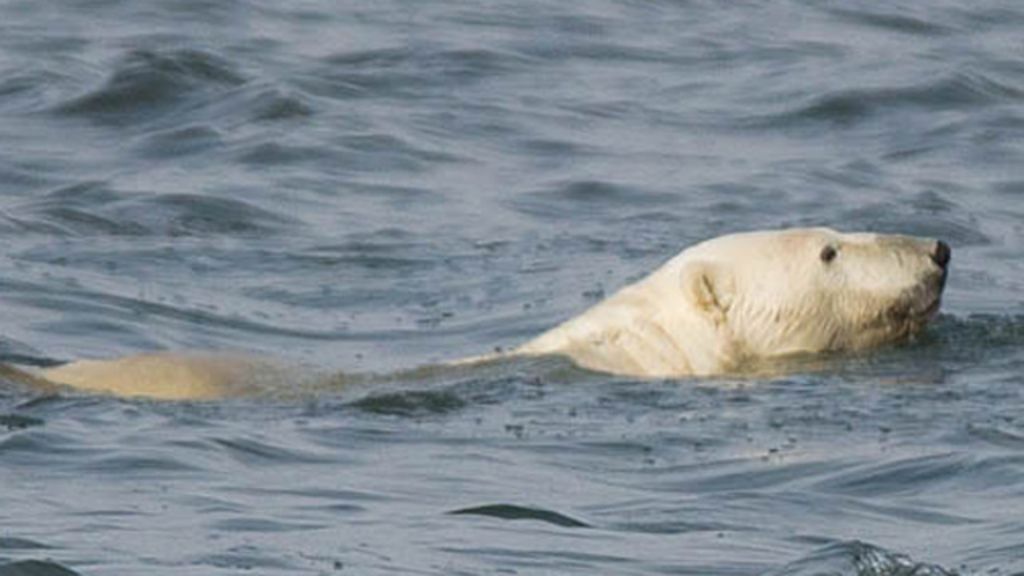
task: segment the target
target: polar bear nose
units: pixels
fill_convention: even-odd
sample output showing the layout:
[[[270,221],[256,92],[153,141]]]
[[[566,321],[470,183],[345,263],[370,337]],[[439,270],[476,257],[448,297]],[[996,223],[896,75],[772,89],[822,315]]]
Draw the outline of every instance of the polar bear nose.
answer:
[[[948,244],[940,240],[936,244],[935,248],[931,256],[932,260],[941,268],[945,271],[951,258],[951,249]]]

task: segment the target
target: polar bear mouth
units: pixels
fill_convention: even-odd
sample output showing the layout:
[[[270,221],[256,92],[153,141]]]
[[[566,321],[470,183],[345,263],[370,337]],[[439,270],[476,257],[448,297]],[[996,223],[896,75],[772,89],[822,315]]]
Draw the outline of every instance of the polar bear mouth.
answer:
[[[913,333],[919,330],[937,314],[941,305],[941,292],[922,302],[922,298],[910,298],[890,308],[888,312],[888,318],[892,326],[899,326],[908,333]]]
[[[912,305],[906,308],[902,315],[904,320],[910,325],[910,331],[915,332],[921,329],[937,315],[941,305],[941,291],[932,296],[932,297],[917,305]]]
[[[935,316],[939,310],[941,305],[941,297],[936,296],[933,300],[921,313],[921,315],[929,319]]]
[[[909,304],[903,314],[910,320],[918,326],[922,326],[936,316],[940,308],[947,275],[943,269],[940,274],[934,276],[910,293]]]

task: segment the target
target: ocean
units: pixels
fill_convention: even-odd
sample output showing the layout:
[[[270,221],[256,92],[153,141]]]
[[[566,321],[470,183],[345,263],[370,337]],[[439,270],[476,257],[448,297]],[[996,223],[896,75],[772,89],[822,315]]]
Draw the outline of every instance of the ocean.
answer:
[[[164,402],[0,385],[0,576],[246,574],[644,574],[776,576],[1024,575],[1024,5],[1010,0],[951,1],[705,0],[482,1],[6,0],[0,8],[0,361],[39,364],[157,350],[239,351],[295,364],[295,385],[218,401]],[[815,225],[942,238],[954,248],[942,315],[914,342],[872,353],[828,357],[777,377],[640,380],[589,373],[557,360],[525,360],[452,371],[413,368],[514,346],[594,304],[697,241],[735,231]],[[307,371],[385,376],[342,378],[329,387],[304,387]]]

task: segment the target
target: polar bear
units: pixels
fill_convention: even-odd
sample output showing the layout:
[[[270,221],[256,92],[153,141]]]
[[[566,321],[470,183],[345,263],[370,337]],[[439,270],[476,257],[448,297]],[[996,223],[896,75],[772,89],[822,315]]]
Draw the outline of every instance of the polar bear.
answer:
[[[627,376],[650,377],[708,376],[745,371],[765,361],[796,354],[860,350],[903,341],[918,333],[939,309],[952,249],[944,242],[907,236],[866,233],[841,233],[824,227],[750,232],[722,236],[690,247],[638,282],[628,286],[578,316],[505,353],[452,362],[463,365],[517,356],[561,355],[585,369]],[[288,381],[290,370],[272,362],[242,357],[156,353],[111,360],[83,360],[39,371],[31,376],[44,383],[65,385],[86,390],[169,399],[222,397],[249,388],[255,381]]]

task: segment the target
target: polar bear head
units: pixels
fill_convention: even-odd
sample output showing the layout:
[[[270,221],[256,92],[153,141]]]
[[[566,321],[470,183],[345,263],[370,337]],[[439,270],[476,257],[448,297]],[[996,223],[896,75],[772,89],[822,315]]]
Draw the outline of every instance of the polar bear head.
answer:
[[[905,236],[864,233],[842,233],[823,228],[742,233],[709,240],[684,252],[680,257],[680,275],[685,296],[711,323],[717,336],[719,353],[734,362],[755,358],[770,358],[790,354],[862,349],[903,340],[918,332],[938,310],[951,252],[944,242]]]

